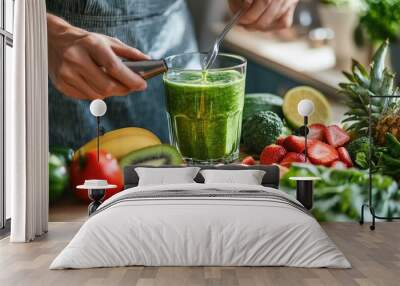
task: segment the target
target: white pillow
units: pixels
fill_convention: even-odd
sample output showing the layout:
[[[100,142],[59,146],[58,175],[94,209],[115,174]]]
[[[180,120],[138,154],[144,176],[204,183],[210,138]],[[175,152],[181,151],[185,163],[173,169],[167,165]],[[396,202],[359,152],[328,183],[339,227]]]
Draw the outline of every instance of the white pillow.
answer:
[[[138,186],[158,185],[171,184],[176,184],[195,183],[194,179],[201,168],[195,167],[173,168],[154,168],[138,167],[134,169],[137,173],[139,178]]]
[[[265,171],[259,170],[221,170],[212,169],[208,170],[203,170],[200,172],[204,178],[206,183],[229,183],[242,184],[257,185],[261,185],[263,178],[265,174]]]

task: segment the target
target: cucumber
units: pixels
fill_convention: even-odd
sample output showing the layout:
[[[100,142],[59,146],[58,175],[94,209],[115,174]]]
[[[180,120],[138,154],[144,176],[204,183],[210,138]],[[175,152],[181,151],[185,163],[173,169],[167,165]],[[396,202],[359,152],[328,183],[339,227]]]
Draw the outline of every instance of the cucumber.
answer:
[[[251,94],[246,94],[244,102],[243,117],[243,121],[245,121],[252,116],[257,113],[261,111],[271,111],[275,113],[283,120],[283,112],[282,110],[283,100],[280,96],[272,94],[266,93],[253,93]]]

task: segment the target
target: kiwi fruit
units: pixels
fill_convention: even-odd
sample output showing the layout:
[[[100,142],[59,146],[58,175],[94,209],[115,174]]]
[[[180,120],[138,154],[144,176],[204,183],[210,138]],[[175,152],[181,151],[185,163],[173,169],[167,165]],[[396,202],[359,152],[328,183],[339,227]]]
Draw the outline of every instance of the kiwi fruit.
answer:
[[[184,161],[182,157],[175,147],[167,144],[160,144],[147,147],[136,150],[128,154],[119,161],[121,168],[131,165],[146,165],[150,166],[173,165],[180,165],[184,163]]]

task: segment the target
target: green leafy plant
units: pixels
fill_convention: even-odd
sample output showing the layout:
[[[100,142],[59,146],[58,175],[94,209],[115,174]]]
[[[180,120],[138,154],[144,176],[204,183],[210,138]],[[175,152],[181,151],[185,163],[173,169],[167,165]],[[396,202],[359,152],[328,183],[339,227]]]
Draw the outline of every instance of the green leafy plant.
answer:
[[[385,175],[391,176],[396,179],[400,181],[400,172],[399,174],[400,166],[400,142],[394,135],[390,133],[386,133],[386,145],[382,147],[378,148],[379,158],[378,164],[374,171],[379,172]]]
[[[356,139],[349,143],[346,147],[352,159],[356,166],[362,169],[368,169],[369,167],[368,159],[370,150],[371,149],[373,157],[372,159],[373,167],[376,161],[376,158],[375,149],[374,145],[370,146],[369,137],[365,136],[363,136]]]
[[[379,42],[388,39],[393,42],[398,40],[400,36],[400,0],[365,0],[366,8],[365,13],[361,16],[360,21],[360,27],[367,32],[366,33],[370,39],[374,42]]]
[[[359,219],[360,215],[360,206],[368,199],[369,177],[368,171],[360,170],[354,168],[346,169],[341,169],[329,168],[307,164],[294,164],[286,174],[282,177],[281,182],[282,187],[289,193],[296,188],[295,182],[289,179],[291,176],[314,176],[322,178],[315,183],[313,215],[320,221],[350,221]],[[372,180],[373,189],[372,194],[377,214],[385,216],[396,216],[400,215],[400,196],[399,185],[393,178],[379,174],[374,174]]]
[[[351,72],[343,72],[348,81],[339,84],[340,88],[340,92],[345,98],[345,102],[349,109],[346,113],[342,122],[345,126],[346,130],[360,136],[368,136],[369,122],[369,104],[371,98],[371,103],[372,133],[375,140],[379,145],[385,145],[385,134],[389,132],[400,139],[400,133],[398,129],[400,122],[400,102],[394,100],[399,93],[394,80],[395,76],[389,69],[385,67],[385,60],[389,44],[388,41],[384,41],[377,50],[374,56],[369,70],[354,59]],[[389,107],[387,102],[394,102]],[[381,96],[388,96],[389,98],[384,98]]]

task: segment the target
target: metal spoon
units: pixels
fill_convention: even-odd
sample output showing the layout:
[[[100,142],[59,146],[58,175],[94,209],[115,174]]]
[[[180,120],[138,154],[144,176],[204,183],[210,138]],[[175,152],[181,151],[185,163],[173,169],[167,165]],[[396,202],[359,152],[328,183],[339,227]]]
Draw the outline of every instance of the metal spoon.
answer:
[[[209,51],[203,61],[202,67],[204,71],[205,70],[209,69],[213,64],[217,56],[219,51],[219,47],[223,40],[226,35],[234,25],[240,17],[245,10],[245,8],[243,8],[236,12],[235,14],[225,27],[224,29],[219,35],[215,41],[213,46]]]

